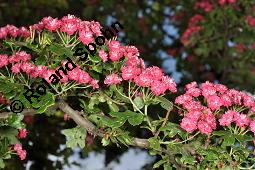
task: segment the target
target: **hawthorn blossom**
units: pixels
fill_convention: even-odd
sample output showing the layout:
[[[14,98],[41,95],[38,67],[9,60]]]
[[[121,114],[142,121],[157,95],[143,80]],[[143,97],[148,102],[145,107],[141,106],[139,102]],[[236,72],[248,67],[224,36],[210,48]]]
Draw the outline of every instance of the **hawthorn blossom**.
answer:
[[[110,85],[113,84],[119,84],[122,80],[123,79],[116,74],[112,74],[107,76],[106,77],[104,81],[104,84]]]
[[[239,113],[231,110],[229,110],[227,111],[223,114],[219,120],[220,125],[223,126],[229,126],[234,120],[234,116]]]
[[[105,51],[101,49],[102,50],[99,50],[98,54],[99,52],[99,56],[102,60],[104,62],[108,61],[108,55]]]
[[[26,153],[27,155],[26,150],[22,150],[22,145],[18,143],[16,144],[15,144],[13,148],[14,150],[15,151],[16,151],[20,159],[20,160],[24,160],[26,157]]]
[[[0,55],[0,68],[5,66],[8,65],[9,61],[8,60],[8,56],[6,55]]]
[[[252,120],[250,123],[250,127],[251,131],[254,133],[255,136],[255,120]]]
[[[53,18],[49,16],[50,17],[46,17],[42,19],[42,23],[44,24],[45,28],[49,30],[50,31],[55,31],[61,27],[62,23],[63,22],[57,19],[58,18]]]
[[[28,133],[29,132],[25,129],[19,129],[19,134],[18,132],[17,138],[26,138],[26,137]]]

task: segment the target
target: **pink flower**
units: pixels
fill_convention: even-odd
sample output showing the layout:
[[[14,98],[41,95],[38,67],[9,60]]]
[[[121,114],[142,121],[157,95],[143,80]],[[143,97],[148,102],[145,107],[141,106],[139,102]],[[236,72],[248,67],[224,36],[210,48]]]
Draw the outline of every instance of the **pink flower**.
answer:
[[[18,132],[17,138],[26,138],[26,137],[28,133],[29,132],[25,129],[19,129],[19,134]]]
[[[139,52],[137,48],[134,46],[125,46],[124,49],[124,53],[125,57],[129,58],[128,59],[132,58],[137,57],[139,56]]]
[[[75,22],[66,22],[68,23],[64,22],[61,27],[60,30],[60,31],[65,32],[69,35],[73,35],[78,29],[78,27]]]
[[[197,129],[197,122],[192,119],[188,118],[183,118],[181,123],[180,126],[180,127],[190,133],[191,133],[195,130]]]
[[[106,76],[106,77],[104,81],[104,84],[110,85],[113,84],[118,84],[122,81],[122,77],[121,79],[117,74],[113,74]]]
[[[27,53],[24,51],[19,51],[21,52],[17,52],[9,58],[9,62],[11,63],[23,61],[23,62],[27,62],[27,61],[31,60],[31,55]]]
[[[101,49],[102,50],[99,50],[98,54],[99,52],[99,57],[104,61],[102,62],[106,62],[108,59],[108,55],[105,51]]]
[[[0,53],[0,68],[5,66],[8,65],[8,56],[6,55],[1,55]]]
[[[201,111],[193,110],[191,111],[190,111],[184,116],[187,118],[195,120],[197,122],[203,113]]]
[[[237,126],[241,127],[245,127],[249,125],[250,121],[249,116],[248,118],[246,114],[240,114],[238,113],[234,115],[234,119],[236,123]]]
[[[222,104],[220,97],[219,97],[216,95],[211,95],[213,96],[208,96],[207,99],[208,104],[207,104],[210,109],[212,110],[216,110],[221,109],[219,108],[223,105]]]
[[[191,89],[196,88],[198,87],[197,82],[194,81],[190,83],[186,85],[185,86],[186,91],[187,90]]]
[[[250,122],[250,127],[251,131],[255,134],[255,120],[254,120]]]
[[[32,25],[29,27],[33,30],[36,30],[41,31],[44,27],[44,25],[42,21],[37,24]]]
[[[195,101],[194,100],[186,102],[183,104],[183,107],[187,109],[189,111],[198,110],[202,110],[203,108],[200,102],[199,101]]]
[[[20,33],[20,31],[16,26],[12,25],[7,25],[6,27],[8,34],[12,36],[14,38],[16,38]]]
[[[163,83],[160,81],[156,80],[155,79],[151,85],[151,91],[152,91],[154,95],[159,96],[160,94],[164,94],[167,89],[167,86]]]
[[[188,94],[194,97],[196,97],[200,96],[201,92],[202,91],[198,88],[189,88],[186,92],[186,94]]]
[[[214,86],[216,90],[217,91],[221,93],[221,94],[225,93],[228,89],[225,85],[219,84],[215,84]]]
[[[55,71],[51,69],[47,69],[43,75],[42,79],[43,77],[50,85],[52,81],[52,78],[51,80],[49,79],[52,74],[55,74]],[[69,71],[68,73],[70,73]]]
[[[212,128],[208,123],[209,122],[203,121],[199,121],[197,127],[198,125],[198,129],[199,129],[201,133],[208,135],[212,133],[213,129]]]
[[[50,17],[46,17],[42,19],[42,21],[45,26],[45,28],[51,31],[54,31],[60,28],[62,24],[62,22],[56,18],[54,20],[53,18],[49,16]]]
[[[175,103],[178,104],[183,104],[189,102],[193,100],[192,96],[191,96],[187,94],[184,94],[179,96],[175,99]]]
[[[224,5],[227,1],[228,0],[218,0],[218,2],[220,5]]]
[[[100,30],[102,27],[99,22],[91,21],[89,24],[89,26],[92,32],[96,34],[96,36],[102,35],[101,34],[101,30]]]
[[[38,75],[39,77],[43,77],[43,74],[47,71],[47,67],[42,65],[38,65],[35,69],[35,71]]]
[[[108,44],[110,51],[118,51],[121,47],[122,49],[120,42],[115,40],[111,40]]]
[[[0,39],[3,39],[7,37],[8,31],[6,27],[1,27],[0,30]]]
[[[176,86],[177,86],[175,82],[171,77],[167,76],[162,76],[162,82],[167,86],[168,90],[169,90],[174,93],[178,91],[177,90]]]
[[[20,30],[20,34],[22,37],[26,37],[24,38],[30,37],[30,33],[28,29],[24,27],[21,27]]]
[[[239,113],[231,110],[229,110],[227,111],[223,114],[219,120],[220,125],[223,126],[229,126],[234,120],[234,116]]]
[[[214,8],[213,4],[208,0],[204,0],[196,2],[195,6],[196,8],[200,8],[204,9],[205,12],[209,12],[213,10]]]
[[[212,95],[215,95],[216,93],[216,89],[213,84],[207,81],[204,83],[203,82],[201,87],[202,91],[202,95],[205,97],[208,97]]]
[[[204,19],[204,17],[202,15],[198,14],[194,15],[191,19],[190,17],[189,23],[189,27],[194,26],[200,21]]]
[[[18,151],[22,150],[22,145],[18,143],[16,144],[15,144],[13,149],[17,152]]]
[[[246,19],[246,21],[250,26],[255,27],[255,18],[252,16],[247,16]]]
[[[139,68],[134,67],[130,66],[132,67],[128,66],[124,66],[124,68],[123,66],[121,70],[122,72],[122,76],[123,80],[130,80],[134,78],[140,74],[141,74],[141,69]]]
[[[111,60],[112,61],[119,61],[123,56],[123,51],[121,49],[117,49],[119,50],[111,51],[109,53],[109,57]]]
[[[229,95],[228,94],[224,94],[220,96],[222,104],[222,105],[227,107],[232,105],[232,101]]]
[[[92,80],[89,74],[86,72],[82,70],[80,70],[79,74],[79,78],[78,82],[81,84],[86,84],[90,82]]]
[[[62,25],[60,29],[60,31],[65,32],[69,35],[73,35],[79,28],[80,19],[79,19],[72,15],[68,14],[68,16],[64,16],[61,20],[62,21]]]
[[[16,151],[22,161],[23,160],[26,158],[26,151],[24,150],[22,150],[22,145],[18,143],[16,144],[15,144],[13,148],[14,150],[15,151]]]
[[[21,67],[22,71],[28,74],[30,74],[35,71],[36,66],[31,63],[27,62],[23,63],[22,63]]]
[[[92,85],[93,89],[95,89],[99,88],[98,82],[100,81],[93,79],[92,79],[90,83]]]
[[[138,85],[144,87],[152,86],[150,85],[153,83],[153,79],[152,79],[150,74],[147,70],[143,70],[141,74],[138,76],[134,78],[134,82]]]
[[[153,66],[146,69],[148,70],[146,71],[150,72],[150,73],[152,77],[151,78],[155,80],[161,80],[163,75],[163,72],[159,67]]]
[[[91,31],[80,30],[79,33],[79,40],[85,45],[86,45],[93,42],[94,41],[93,34]]]
[[[17,152],[19,156],[20,160],[24,160],[26,158],[26,154],[27,154],[26,150],[21,150]]]
[[[23,64],[19,63],[17,63],[13,65],[11,69],[13,73],[17,73],[16,74],[20,72],[21,66]]]

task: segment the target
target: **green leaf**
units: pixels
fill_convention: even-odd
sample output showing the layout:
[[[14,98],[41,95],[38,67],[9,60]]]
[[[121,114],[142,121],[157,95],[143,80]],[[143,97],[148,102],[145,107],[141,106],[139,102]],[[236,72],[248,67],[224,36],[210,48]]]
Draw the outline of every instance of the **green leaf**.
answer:
[[[150,144],[150,148],[157,150],[160,149],[160,144],[158,139],[154,137],[149,138],[148,140]]]
[[[222,144],[223,147],[228,146],[233,146],[235,142],[235,137],[231,135],[227,136],[227,135],[223,137],[224,139],[223,143]]]
[[[135,126],[139,125],[143,122],[144,118],[145,117],[141,114],[139,113],[135,113],[137,114],[133,116],[128,119],[128,121],[131,125]]]
[[[215,131],[214,130],[213,135],[221,136],[230,135],[228,131],[224,131],[223,130],[219,131]]]
[[[3,159],[0,158],[0,167],[2,170],[5,166]]]
[[[73,52],[71,51],[72,50],[60,44],[55,43],[51,45],[50,45],[49,49],[51,49],[49,50],[55,54],[55,55],[60,56],[65,56],[69,57],[73,56]]]
[[[144,119],[144,116],[142,114],[130,111],[131,110],[128,110],[124,112],[109,112],[108,114],[112,116],[113,117],[120,118],[118,119],[128,120],[128,121],[131,125],[136,126],[142,123]]]
[[[23,125],[22,121],[24,117],[24,115],[19,113],[20,114],[13,113],[12,115],[8,117],[8,120],[9,126],[13,127],[18,129],[23,127]]]
[[[126,119],[120,117],[112,119],[104,118],[106,117],[101,117],[100,120],[102,124],[108,127],[114,128],[118,128],[122,126],[126,121]]]
[[[167,162],[166,160],[161,160],[159,161],[153,165],[153,169],[158,168],[163,164]]]
[[[117,138],[121,143],[127,146],[132,144],[132,138],[128,135],[127,131],[126,133],[121,133]]]
[[[86,129],[78,126],[77,127],[69,129],[67,129],[63,130],[63,134],[65,135],[67,139],[66,143],[67,147],[72,148],[72,149],[78,146],[81,148],[84,148],[85,147],[85,143],[86,133],[87,135]]]
[[[109,101],[106,103],[108,103],[110,110],[114,112],[118,112],[119,110],[118,106],[116,104]]]
[[[108,140],[104,138],[103,138],[101,142],[103,146],[106,146],[110,144],[110,140],[108,138]]]
[[[9,140],[9,144],[13,144],[18,143],[18,141],[16,137],[17,133],[18,135],[18,130],[14,128],[12,128],[8,127],[10,128],[1,128],[0,131],[0,139],[7,138]]]
[[[138,109],[142,109],[144,107],[144,103],[142,98],[140,97],[136,97],[134,100],[134,104],[136,105]]]
[[[31,105],[36,108],[40,107],[39,108],[37,111],[39,113],[44,113],[47,109],[49,107],[54,105],[55,103],[55,101],[54,94],[50,92],[48,92],[44,95],[39,97],[38,101],[40,102],[34,103]]]
[[[171,102],[167,99],[164,97],[158,96],[157,95],[156,100],[158,100],[161,104],[160,103],[161,107],[167,110],[172,110],[173,108],[173,103]]]

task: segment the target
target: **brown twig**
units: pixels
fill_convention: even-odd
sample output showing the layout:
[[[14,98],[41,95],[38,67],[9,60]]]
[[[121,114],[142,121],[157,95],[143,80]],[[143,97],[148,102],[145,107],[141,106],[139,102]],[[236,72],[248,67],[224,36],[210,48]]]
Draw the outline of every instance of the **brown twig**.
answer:
[[[163,122],[161,126],[158,130],[155,135],[155,137],[159,137],[158,136],[160,132],[160,128],[163,128],[166,124],[168,120],[168,118],[172,109],[169,109],[167,112]]]

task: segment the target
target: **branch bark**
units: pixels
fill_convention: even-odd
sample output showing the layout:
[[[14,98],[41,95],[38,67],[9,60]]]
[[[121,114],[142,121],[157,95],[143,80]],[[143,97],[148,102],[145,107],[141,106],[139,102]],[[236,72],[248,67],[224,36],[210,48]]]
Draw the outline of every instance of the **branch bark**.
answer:
[[[64,112],[70,116],[76,123],[82,127],[84,127],[87,131],[95,136],[98,136],[103,137],[104,135],[103,133],[98,131],[95,125],[89,121],[89,120],[82,116],[81,116],[80,112],[76,111],[69,106],[65,101],[61,100],[58,103],[58,107]],[[138,147],[143,148],[147,148],[149,147],[149,143],[147,139],[134,138],[132,145]]]

